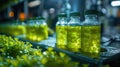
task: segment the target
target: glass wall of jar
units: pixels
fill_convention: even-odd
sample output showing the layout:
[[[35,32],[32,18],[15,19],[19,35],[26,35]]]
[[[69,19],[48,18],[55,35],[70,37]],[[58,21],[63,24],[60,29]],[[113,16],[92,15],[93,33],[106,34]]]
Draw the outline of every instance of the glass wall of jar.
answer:
[[[15,21],[10,21],[4,24],[3,24],[0,26],[1,30],[0,32],[5,34],[13,36],[17,36],[25,34],[25,23],[17,20],[13,20]]]
[[[44,40],[48,38],[48,28],[44,18],[40,17],[36,17],[38,18],[32,18],[28,19],[26,27],[26,38],[32,41],[38,42]]]
[[[80,14],[79,12],[74,12],[70,14],[71,18],[70,16],[70,21],[68,22],[67,33],[67,49],[73,52],[79,52],[81,48],[81,27]]]
[[[21,21],[17,20],[15,24],[14,22],[12,26],[11,24],[11,30],[12,28],[11,33],[13,36],[25,35],[26,30],[25,29],[25,25],[24,21]]]
[[[82,36],[81,34],[82,37],[81,42],[82,40],[81,44],[82,42],[81,49],[83,54],[93,58],[95,58],[99,57],[100,53],[100,49],[101,35],[101,27],[99,21],[98,23],[97,15],[97,11],[95,10],[86,10],[85,13],[85,21],[83,22],[82,31]]]
[[[67,15],[65,13],[62,13],[58,14],[58,22],[56,24],[56,47],[64,49],[66,49],[67,41]]]

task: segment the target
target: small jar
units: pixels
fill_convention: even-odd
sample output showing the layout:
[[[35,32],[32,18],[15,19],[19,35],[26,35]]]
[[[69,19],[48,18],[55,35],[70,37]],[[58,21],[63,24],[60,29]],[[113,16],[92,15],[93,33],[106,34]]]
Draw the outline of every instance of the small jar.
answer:
[[[22,22],[18,20],[14,21],[12,21],[9,25],[8,27],[7,25],[8,30],[8,34],[12,36],[17,36],[26,34],[25,33],[25,24],[22,20]]]
[[[67,46],[68,50],[72,51],[73,52],[79,52],[81,48],[81,24],[82,26],[80,19],[80,13],[78,12],[74,12],[70,14],[70,21],[68,22],[67,33]]]
[[[62,13],[58,14],[58,20],[56,24],[56,47],[63,49],[66,49],[67,41],[67,15],[65,13]]]
[[[36,17],[38,18],[31,18],[27,21],[26,30],[26,38],[32,41],[38,42],[44,40],[48,38],[48,28],[44,18],[40,17]]]
[[[100,46],[101,42],[100,44],[101,40],[101,27],[99,21],[98,23],[97,12],[96,10],[87,10],[85,13],[85,21],[83,22],[82,31],[82,35],[81,35],[82,37],[81,41],[82,39],[82,47],[81,45],[82,48],[81,49],[83,54],[84,54],[90,57],[95,58],[99,57],[100,53]]]

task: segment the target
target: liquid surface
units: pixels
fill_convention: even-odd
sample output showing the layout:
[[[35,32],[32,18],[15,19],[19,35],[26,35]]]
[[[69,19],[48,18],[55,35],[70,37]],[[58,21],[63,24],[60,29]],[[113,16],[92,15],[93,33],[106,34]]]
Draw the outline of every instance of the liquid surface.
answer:
[[[67,26],[56,26],[56,47],[64,49],[66,49],[67,41]]]
[[[36,25],[32,26],[26,26],[26,38],[32,41],[36,41],[36,42],[47,39],[48,37],[48,29],[47,25]]]
[[[100,49],[100,36],[101,38],[100,32],[101,34],[100,30],[100,26],[82,26],[82,36],[81,34],[82,38],[82,47],[81,45],[82,48],[81,49],[83,53],[84,54],[85,54],[91,57],[96,58],[94,57],[99,57]]]
[[[81,26],[68,26],[68,30],[67,39],[67,46],[68,50],[75,52],[79,52],[79,51],[81,47]]]

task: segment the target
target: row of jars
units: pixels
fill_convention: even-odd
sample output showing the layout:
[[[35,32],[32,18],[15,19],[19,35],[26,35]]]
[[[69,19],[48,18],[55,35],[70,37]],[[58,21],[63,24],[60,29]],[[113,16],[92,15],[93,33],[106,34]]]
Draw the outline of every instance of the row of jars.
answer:
[[[39,17],[35,18],[29,18],[26,23],[21,21],[14,21],[13,23],[5,24],[0,25],[0,32],[13,36],[15,36],[24,35],[27,40],[29,40],[37,42],[44,40],[48,38],[48,28],[47,23],[46,23],[44,18],[42,17]]]
[[[9,21],[11,22],[6,22],[2,24],[0,24],[0,33],[2,33],[13,36],[17,36],[23,34],[25,34],[25,27],[23,22],[19,23],[19,21]]]
[[[58,22],[56,24],[56,47],[63,49],[69,50],[73,52],[78,52],[84,55],[94,58],[98,58],[100,54],[100,46],[101,34],[100,29],[101,31],[100,24],[98,21],[97,16],[97,12],[94,10],[88,10],[86,11],[85,12],[85,19],[82,23],[80,20],[80,13],[76,12],[70,13],[70,18],[69,22],[67,19],[68,19],[66,14],[65,13],[61,13],[58,15],[59,19],[58,17]]]

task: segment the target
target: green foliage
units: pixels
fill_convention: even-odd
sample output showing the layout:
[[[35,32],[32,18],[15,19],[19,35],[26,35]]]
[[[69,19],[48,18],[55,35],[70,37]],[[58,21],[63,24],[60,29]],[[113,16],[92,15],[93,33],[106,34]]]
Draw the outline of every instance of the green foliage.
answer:
[[[40,48],[35,49],[30,47],[32,46],[29,42],[25,42],[19,41],[19,40],[15,38],[9,37],[2,35],[0,35],[0,67],[62,67],[60,66],[65,67],[78,67],[78,63],[76,62],[72,62],[70,57],[69,57],[65,54],[60,52],[60,53],[54,51],[52,50],[54,49],[49,47],[46,51],[43,52],[42,53]]]

